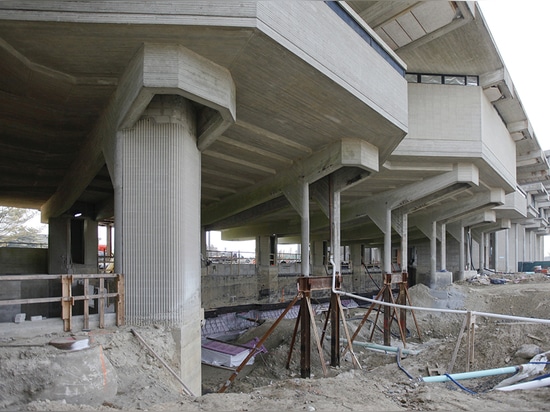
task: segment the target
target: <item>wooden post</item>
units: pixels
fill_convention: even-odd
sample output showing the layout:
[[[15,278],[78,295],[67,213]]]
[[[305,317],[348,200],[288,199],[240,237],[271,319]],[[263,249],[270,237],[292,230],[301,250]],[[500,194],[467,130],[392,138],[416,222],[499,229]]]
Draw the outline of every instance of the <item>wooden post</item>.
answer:
[[[467,362],[466,371],[470,371],[470,366],[473,365],[474,359],[474,350],[475,328],[475,320],[476,316],[470,312],[467,312],[467,320],[468,318],[467,325],[468,323],[467,330]]]
[[[99,328],[104,328],[105,298],[105,284],[104,279],[102,276],[99,280],[99,293],[100,297],[98,299],[98,304],[99,324]]]
[[[125,316],[124,305],[125,295],[124,276],[121,274],[119,274],[116,279],[117,287],[116,310],[116,325],[121,326],[125,324]]]
[[[84,295],[85,297],[83,302],[84,306],[83,311],[83,329],[85,330],[89,330],[89,297],[88,293],[89,283],[89,279],[85,277],[84,282]]]
[[[64,331],[67,332],[71,331],[72,327],[71,323],[72,313],[72,306],[74,303],[72,296],[72,275],[62,275],[62,318],[64,322]]]

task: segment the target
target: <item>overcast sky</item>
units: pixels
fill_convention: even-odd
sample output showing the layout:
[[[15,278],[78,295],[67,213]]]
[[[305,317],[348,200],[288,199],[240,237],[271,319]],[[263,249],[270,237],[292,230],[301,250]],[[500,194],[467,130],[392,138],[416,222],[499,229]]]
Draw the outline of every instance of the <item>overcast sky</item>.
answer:
[[[550,90],[548,58],[548,42],[550,35],[548,16],[550,9],[550,2],[546,0],[478,0],[480,7],[509,73],[538,140],[543,150],[550,150],[550,118],[545,97],[550,94]]]

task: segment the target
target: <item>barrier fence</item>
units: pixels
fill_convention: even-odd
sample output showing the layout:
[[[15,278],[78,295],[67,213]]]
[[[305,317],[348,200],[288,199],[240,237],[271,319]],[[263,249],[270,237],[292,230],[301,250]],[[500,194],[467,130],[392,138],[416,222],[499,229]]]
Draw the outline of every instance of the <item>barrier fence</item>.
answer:
[[[64,324],[64,331],[69,332],[72,328],[73,307],[76,301],[83,301],[83,329],[89,329],[89,322],[90,316],[89,311],[90,301],[98,299],[99,328],[104,328],[105,324],[105,307],[106,299],[111,298],[115,298],[116,325],[120,326],[124,324],[124,276],[121,274],[115,274],[104,273],[100,274],[57,274],[53,275],[45,274],[21,275],[5,275],[0,276],[0,281],[28,281],[51,280],[60,280],[62,293],[61,296],[51,297],[0,300],[0,306],[61,302],[61,314]],[[75,280],[82,280],[84,293],[85,294],[73,296],[73,290],[72,285]],[[105,279],[114,279],[115,288],[115,292],[108,292],[105,286]],[[99,279],[99,285],[97,289],[97,293],[89,293],[89,289],[90,281]]]

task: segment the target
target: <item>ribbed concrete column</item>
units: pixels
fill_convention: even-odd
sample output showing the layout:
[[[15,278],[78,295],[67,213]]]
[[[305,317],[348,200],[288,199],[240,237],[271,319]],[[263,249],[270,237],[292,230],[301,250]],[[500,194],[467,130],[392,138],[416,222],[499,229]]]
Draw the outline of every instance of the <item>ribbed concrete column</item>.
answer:
[[[440,243],[441,251],[441,255],[440,259],[441,265],[441,271],[446,271],[446,224],[442,222],[441,229],[441,245]]]
[[[388,206],[385,211],[386,215],[385,225],[384,232],[384,269],[383,269],[386,274],[392,274],[391,257],[391,228],[392,230],[391,221],[391,217],[392,211]]]
[[[485,246],[486,248],[485,241],[485,233],[481,231],[481,237],[480,235],[481,240],[481,244],[479,246],[479,267],[480,273],[483,273],[483,268],[484,270],[486,265],[485,262]]]
[[[460,225],[460,229],[459,250],[459,272],[458,279],[459,281],[464,279],[465,277],[465,248],[467,248],[467,246],[465,240],[465,230],[464,226]]]
[[[437,260],[437,226],[436,221],[432,221],[432,231],[430,241],[430,271],[432,280],[435,279],[436,272],[437,270],[436,266]]]
[[[302,199],[301,222],[301,267],[303,276],[310,276],[310,235],[309,196],[309,185],[307,181],[303,181],[302,184]]]
[[[506,274],[511,272],[510,267],[510,249],[509,251],[510,245],[510,229],[506,229],[505,232],[505,270]]]
[[[132,128],[117,132],[117,162],[120,183],[116,188],[116,217],[117,231],[115,251],[119,270],[125,274],[126,292],[126,318],[128,323],[137,325],[159,323],[175,327],[181,334],[181,377],[194,394],[201,395],[200,309],[201,305],[200,286],[201,277],[200,258],[200,153],[197,149],[195,115],[191,103],[182,97],[169,95],[157,96],[152,100],[139,121]]]
[[[407,272],[408,262],[409,262],[408,255],[408,214],[403,212],[402,217],[402,222],[401,245],[401,264],[402,272]]]

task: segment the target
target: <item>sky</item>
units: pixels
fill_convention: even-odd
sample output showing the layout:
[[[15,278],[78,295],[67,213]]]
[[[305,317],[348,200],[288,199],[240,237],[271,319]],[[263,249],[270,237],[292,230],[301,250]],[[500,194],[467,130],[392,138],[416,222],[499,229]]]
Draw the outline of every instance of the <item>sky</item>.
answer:
[[[547,43],[550,38],[547,16],[550,9],[550,2],[539,0],[524,0],[520,1],[502,0],[479,0],[479,4],[484,18],[515,86],[517,92],[532,126],[536,137],[543,150],[550,150],[550,123],[548,107],[545,96],[550,96],[550,85],[547,59],[548,61]],[[544,256],[550,256],[550,236],[544,236]]]
[[[546,0],[479,0],[479,4],[490,31],[515,86],[517,92],[533,128],[536,137],[543,150],[550,150],[550,122],[545,96],[550,95],[550,87],[548,65],[547,42],[550,38],[547,15],[550,10],[550,3]]]

